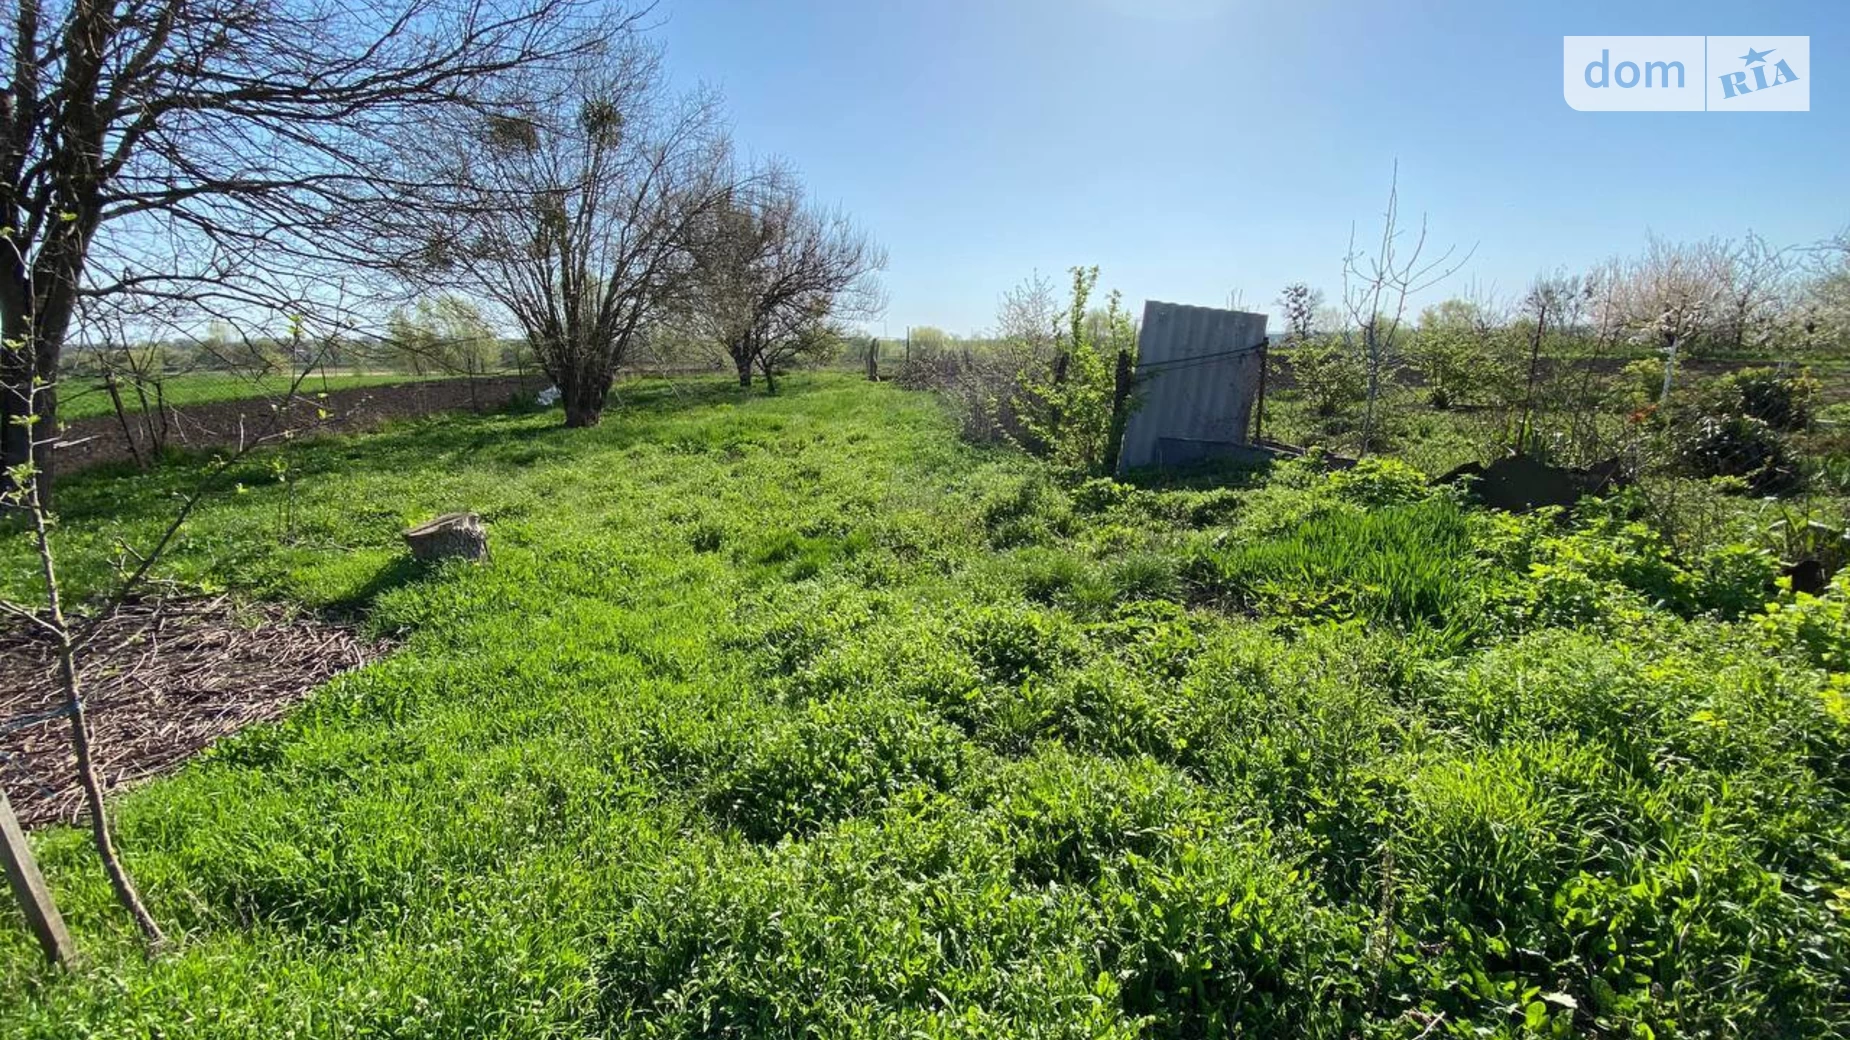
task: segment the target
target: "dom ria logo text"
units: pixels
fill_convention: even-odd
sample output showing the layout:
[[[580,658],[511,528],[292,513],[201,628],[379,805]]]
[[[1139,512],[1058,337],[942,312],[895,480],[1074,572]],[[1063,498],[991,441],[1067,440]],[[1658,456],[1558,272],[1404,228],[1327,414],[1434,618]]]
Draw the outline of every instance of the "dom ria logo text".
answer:
[[[1809,111],[1809,37],[1679,36],[1645,37],[1615,36],[1564,37],[1563,94],[1570,107],[1583,111]]]
[[[1751,92],[1798,81],[1799,77],[1784,58],[1773,64],[1773,77],[1769,82],[1767,60],[1774,50],[1758,51],[1751,49],[1742,58],[1743,63],[1750,66],[1750,70],[1729,72],[1720,77],[1724,100]],[[1749,87],[1748,80],[1751,71],[1753,84]]]

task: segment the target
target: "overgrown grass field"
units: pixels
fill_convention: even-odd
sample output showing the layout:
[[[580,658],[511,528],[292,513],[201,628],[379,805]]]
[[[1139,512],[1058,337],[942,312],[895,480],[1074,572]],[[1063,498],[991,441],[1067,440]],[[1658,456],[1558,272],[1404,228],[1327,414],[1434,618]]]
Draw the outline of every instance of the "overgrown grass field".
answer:
[[[837,375],[806,375],[775,397],[744,396],[719,381],[634,388],[595,430],[562,430],[553,414],[436,418],[369,436],[288,446],[285,467],[258,457],[190,523],[171,575],[364,618],[397,652],[326,687],[285,723],[253,729],[117,803],[120,845],[179,950],[144,962],[80,831],[36,834],[43,865],[90,960],[75,974],[47,970],[15,916],[0,918],[0,1033],[10,1037],[575,1037],[1850,1036],[1850,578],[1821,598],[1775,593],[1772,557],[1737,544],[1674,555],[1614,502],[1573,517],[1489,515],[1392,463],[1329,476],[1296,464],[1238,480],[1166,486],[1060,482],[1018,453],[965,447],[933,398]],[[158,525],[186,471],[79,475],[61,486],[61,537],[74,584],[103,581],[112,538]],[[494,560],[422,571],[406,563],[400,528],[458,507],[487,518]],[[6,591],[29,592],[24,538],[6,533]]]

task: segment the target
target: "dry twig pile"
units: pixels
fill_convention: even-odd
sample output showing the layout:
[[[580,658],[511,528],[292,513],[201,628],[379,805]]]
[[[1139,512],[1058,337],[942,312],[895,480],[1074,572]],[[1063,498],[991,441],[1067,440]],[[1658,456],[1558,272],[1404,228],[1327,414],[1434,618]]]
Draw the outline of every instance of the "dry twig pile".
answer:
[[[350,629],[269,604],[238,602],[224,595],[206,598],[150,598],[125,603],[98,626],[79,656],[100,778],[109,791],[170,771],[217,740],[254,723],[274,720],[332,676],[363,664],[377,653]],[[82,810],[63,698],[55,679],[55,648],[25,625],[0,628],[0,781],[26,827],[77,820]]]

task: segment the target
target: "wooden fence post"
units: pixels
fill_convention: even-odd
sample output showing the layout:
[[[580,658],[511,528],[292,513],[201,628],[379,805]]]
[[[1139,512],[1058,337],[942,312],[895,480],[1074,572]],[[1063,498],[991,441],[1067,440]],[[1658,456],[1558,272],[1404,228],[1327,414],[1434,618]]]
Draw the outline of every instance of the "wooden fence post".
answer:
[[[72,941],[36,863],[22,828],[4,792],[0,790],[0,859],[4,860],[5,873],[28,924],[48,959],[55,964],[69,965],[74,962],[76,954]]]
[[[1106,472],[1113,475],[1117,473],[1119,458],[1128,417],[1128,404],[1134,380],[1134,370],[1131,352],[1121,349],[1118,353],[1115,366],[1110,426],[1106,451]]]
[[[1267,370],[1269,366],[1269,339],[1258,344],[1259,366],[1259,374],[1253,425],[1252,443],[1257,444],[1261,443],[1264,418],[1267,381]]]

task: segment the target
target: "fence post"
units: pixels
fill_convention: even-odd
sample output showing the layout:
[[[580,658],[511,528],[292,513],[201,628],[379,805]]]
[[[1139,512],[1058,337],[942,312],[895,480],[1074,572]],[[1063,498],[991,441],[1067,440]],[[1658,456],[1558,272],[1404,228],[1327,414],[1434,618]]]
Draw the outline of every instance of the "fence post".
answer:
[[[1106,472],[1115,475],[1117,471],[1124,433],[1128,417],[1128,404],[1134,378],[1132,357],[1129,350],[1120,349],[1117,356],[1114,377],[1110,427],[1106,449]]]
[[[1252,442],[1256,445],[1262,442],[1267,382],[1267,371],[1269,367],[1269,338],[1258,345],[1259,371],[1253,426]]]
[[[76,954],[71,939],[36,863],[21,827],[4,791],[0,791],[0,854],[7,878],[30,928],[48,959],[55,964],[68,965],[74,962]]]

